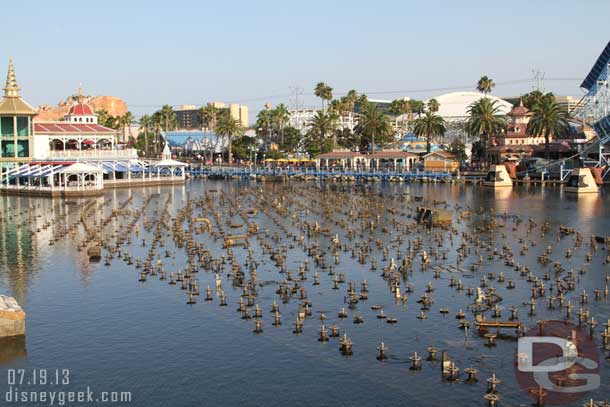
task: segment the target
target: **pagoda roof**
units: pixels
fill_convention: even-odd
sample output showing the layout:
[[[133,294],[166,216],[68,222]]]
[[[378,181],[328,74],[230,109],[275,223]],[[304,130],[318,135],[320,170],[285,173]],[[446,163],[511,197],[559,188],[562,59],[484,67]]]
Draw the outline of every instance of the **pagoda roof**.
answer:
[[[0,102],[0,115],[22,115],[33,116],[37,114],[37,111],[20,97],[19,93],[20,89],[18,86],[15,74],[14,66],[12,60],[9,60],[9,64],[6,83],[4,90],[5,94],[3,99]]]
[[[26,102],[20,97],[4,97],[0,102],[0,115],[24,115],[33,116],[37,114],[36,110],[30,105]]]

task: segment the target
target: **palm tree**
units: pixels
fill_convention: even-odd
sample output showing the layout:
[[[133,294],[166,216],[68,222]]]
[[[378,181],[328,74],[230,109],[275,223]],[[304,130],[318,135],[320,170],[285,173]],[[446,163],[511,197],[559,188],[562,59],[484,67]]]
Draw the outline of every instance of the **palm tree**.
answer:
[[[440,107],[440,104],[436,99],[432,98],[427,103],[428,111],[429,111],[433,113],[439,112],[438,111]]]
[[[142,115],[139,122],[140,126],[140,127],[144,134],[144,156],[147,157],[148,155],[148,131],[152,121],[150,116],[148,115]]]
[[[216,128],[217,119],[219,110],[212,104],[209,104],[199,109],[200,119],[203,127],[207,129],[208,131],[215,132]],[[210,162],[212,162],[214,153],[215,147],[209,146]]]
[[[406,114],[410,113],[410,107],[408,99],[396,99],[391,102],[389,110],[392,115],[394,115],[395,125],[398,128],[398,117]]]
[[[414,99],[410,99],[409,101],[408,99],[408,107],[409,121],[413,121],[413,115],[416,114],[419,116],[423,114],[425,111],[425,103],[422,101]]]
[[[482,150],[486,152],[489,136],[503,132],[507,125],[506,120],[501,111],[501,107],[496,100],[492,100],[486,97],[484,97],[470,105],[467,110],[469,117],[466,122],[465,127],[466,132],[472,137],[480,137]]]
[[[218,109],[211,104],[206,105],[206,106],[199,109],[199,112],[202,124],[206,129],[213,132],[215,130],[217,119],[218,113]]]
[[[531,110],[536,104],[541,102],[545,98],[550,98],[551,100],[555,100],[555,96],[550,92],[545,94],[539,90],[534,90],[526,94],[521,97],[521,101],[525,107]]]
[[[280,145],[284,145],[284,127],[288,124],[289,120],[289,116],[288,109],[282,102],[272,111],[272,116],[274,124],[278,126],[279,131],[280,135]]]
[[[176,115],[171,105],[163,105],[160,111],[159,111],[162,118],[162,122],[164,131],[167,131],[175,129],[177,122]]]
[[[445,120],[440,116],[435,114],[430,110],[428,110],[425,115],[420,116],[415,120],[414,133],[418,136],[425,136],[426,140],[426,149],[427,153],[430,153],[431,147],[431,141],[436,138],[443,137],[446,131]]]
[[[273,111],[271,110],[265,109],[258,112],[257,119],[255,126],[256,131],[258,136],[263,139],[267,143],[271,143],[273,137],[271,136],[272,130],[273,119],[272,115]]]
[[[310,141],[322,145],[328,135],[332,135],[333,141],[333,150],[336,146],[336,134],[338,127],[338,115],[334,112],[329,112],[317,111],[309,122],[308,127],[307,135]]]
[[[345,107],[348,112],[353,112],[355,107],[355,103],[357,102],[359,96],[358,95],[357,91],[353,89],[351,89],[344,98],[345,102]]]
[[[559,105],[554,97],[546,97],[546,95],[533,105],[531,110],[532,116],[527,126],[527,134],[535,136],[539,136],[544,135],[545,139],[545,155],[546,159],[550,159],[550,153],[549,144],[551,135],[556,137],[566,133],[569,129],[569,114],[565,108]]]
[[[323,82],[319,82],[314,89],[314,94],[322,100],[322,110],[325,111],[325,107],[324,103],[325,99],[327,102],[331,100],[332,100],[332,94],[333,88]]]
[[[123,135],[124,138],[126,135],[126,129],[130,127],[133,120],[133,115],[131,112],[127,111],[126,113],[119,117],[119,123],[122,129]]]
[[[154,138],[153,142],[154,144],[154,150],[153,152],[155,156],[159,153],[160,138],[160,133],[162,129],[162,125],[163,119],[160,111],[155,111],[151,117],[151,126],[153,130]]]
[[[363,106],[361,106],[359,122],[355,130],[363,139],[371,141],[371,151],[375,153],[375,137],[382,144],[390,140],[393,135],[393,130],[387,116],[379,109],[375,103],[368,103]]]
[[[488,95],[487,94],[491,92],[492,88],[496,86],[495,85],[494,81],[486,76],[482,76],[479,80],[476,87],[478,91],[484,93],[486,97]]]
[[[219,116],[216,130],[217,134],[226,138],[228,147],[228,163],[232,165],[232,137],[243,134],[244,130],[240,123],[240,121],[233,118],[228,111],[224,112]]]

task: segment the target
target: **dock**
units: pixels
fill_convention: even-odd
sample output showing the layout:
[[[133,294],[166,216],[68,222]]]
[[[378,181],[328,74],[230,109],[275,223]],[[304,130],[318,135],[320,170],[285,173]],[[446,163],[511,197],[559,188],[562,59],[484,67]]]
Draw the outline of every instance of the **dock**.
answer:
[[[25,335],[25,321],[26,315],[15,299],[4,295],[0,295],[0,337],[8,337]]]

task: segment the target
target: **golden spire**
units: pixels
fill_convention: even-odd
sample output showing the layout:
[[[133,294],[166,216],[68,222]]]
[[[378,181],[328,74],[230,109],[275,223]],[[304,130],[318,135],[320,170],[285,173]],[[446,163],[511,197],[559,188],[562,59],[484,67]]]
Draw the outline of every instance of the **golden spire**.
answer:
[[[6,84],[4,89],[5,93],[5,97],[19,97],[19,93],[20,89],[17,84],[16,78],[14,70],[14,67],[12,59],[9,59],[9,66],[8,68]]]

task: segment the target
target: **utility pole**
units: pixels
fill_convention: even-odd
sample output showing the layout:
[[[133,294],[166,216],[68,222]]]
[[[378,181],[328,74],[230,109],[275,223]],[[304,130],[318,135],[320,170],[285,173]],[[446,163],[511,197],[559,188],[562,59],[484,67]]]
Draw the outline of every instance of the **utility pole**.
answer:
[[[300,124],[301,119],[299,111],[300,99],[300,98],[303,94],[304,89],[298,86],[291,86],[290,89],[294,96],[292,100],[291,101],[293,105],[295,110],[295,114],[296,128],[300,129]]]
[[[532,69],[533,79],[537,81],[537,85],[536,90],[543,92],[543,81],[545,76],[545,72],[540,70],[541,69]]]

